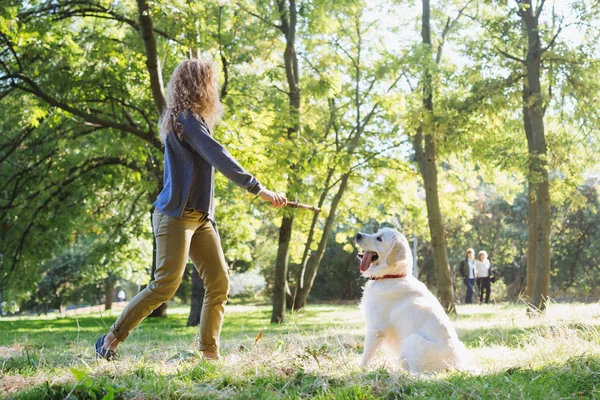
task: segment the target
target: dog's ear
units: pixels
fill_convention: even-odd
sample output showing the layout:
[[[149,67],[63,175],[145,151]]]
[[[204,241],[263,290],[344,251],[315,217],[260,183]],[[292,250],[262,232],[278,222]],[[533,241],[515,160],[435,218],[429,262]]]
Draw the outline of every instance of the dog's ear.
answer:
[[[398,238],[395,238],[394,242],[391,248],[388,252],[386,256],[386,264],[391,266],[397,263],[406,259],[406,251],[405,247]]]

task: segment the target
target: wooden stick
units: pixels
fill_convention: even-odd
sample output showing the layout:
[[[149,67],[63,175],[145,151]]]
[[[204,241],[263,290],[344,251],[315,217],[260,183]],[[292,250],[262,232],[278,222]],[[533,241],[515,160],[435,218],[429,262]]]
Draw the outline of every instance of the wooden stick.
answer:
[[[288,201],[287,203],[287,207],[304,209],[319,213],[321,212],[321,209],[318,207],[297,202],[293,201]]]

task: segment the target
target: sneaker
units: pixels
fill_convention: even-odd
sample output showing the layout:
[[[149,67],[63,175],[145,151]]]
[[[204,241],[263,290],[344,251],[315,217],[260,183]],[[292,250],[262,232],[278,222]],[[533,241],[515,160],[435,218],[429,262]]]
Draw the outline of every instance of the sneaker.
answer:
[[[102,358],[108,361],[113,361],[117,358],[115,351],[107,349],[106,350],[103,346],[106,335],[103,335],[96,341],[95,346],[95,351],[96,361],[98,358]]]

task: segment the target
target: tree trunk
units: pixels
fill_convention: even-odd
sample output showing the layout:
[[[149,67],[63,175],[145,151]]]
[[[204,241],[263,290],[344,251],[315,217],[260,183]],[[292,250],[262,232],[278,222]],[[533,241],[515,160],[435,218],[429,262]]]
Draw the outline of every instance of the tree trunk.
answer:
[[[113,309],[112,308],[113,301],[115,297],[115,291],[116,279],[115,279],[111,276],[110,276],[105,279],[104,285],[105,299],[105,311]]]
[[[446,247],[445,235],[443,219],[441,212],[439,200],[436,158],[436,147],[435,140],[432,135],[426,133],[425,138],[425,168],[422,172],[424,183],[428,220],[429,227],[433,252],[434,269],[435,271],[438,291],[437,295],[444,309],[450,313],[455,312],[452,282]]]
[[[167,303],[164,303],[150,313],[147,318],[167,318],[168,315],[167,310]],[[144,288],[145,286],[141,287]]]
[[[446,311],[450,313],[455,313],[454,299],[451,276],[446,247],[444,225],[439,200],[436,159],[437,159],[436,139],[432,133],[423,133],[428,127],[420,126],[413,140],[413,146],[417,163],[424,182],[429,227],[431,239],[439,300]],[[429,56],[424,67],[423,82],[423,104],[425,113],[433,114],[433,82],[430,70],[429,62],[432,57],[432,48],[430,26],[430,5],[429,0],[422,0],[422,41],[428,52]],[[441,48],[437,51],[441,54]]]
[[[197,270],[195,267],[191,268],[192,272],[191,297],[191,303],[190,312],[187,323],[187,326],[198,326],[200,322],[203,300],[205,292],[202,279],[201,279]]]
[[[531,0],[520,0],[519,13],[525,25],[527,36],[527,56],[525,60],[527,75],[527,95],[526,103],[529,108],[528,112],[531,132],[531,146],[533,151],[531,155],[533,178],[535,182],[535,200],[537,204],[537,253],[535,279],[531,305],[541,312],[545,311],[548,295],[550,282],[551,224],[551,217],[547,150],[543,117],[545,111],[540,79],[542,49],[538,26],[538,19],[542,10],[543,2],[539,5],[538,9],[534,10]]]
[[[308,295],[314,283],[320,263],[323,257],[327,246],[329,235],[333,227],[337,208],[343,195],[346,190],[350,174],[346,173],[342,177],[338,190],[332,202],[330,212],[326,221],[316,254],[310,257],[307,267],[307,273],[302,286],[297,292],[294,304],[294,309],[301,309],[305,307]]]
[[[192,278],[193,272],[191,271],[195,268],[193,264],[189,263],[185,266],[184,272],[180,286],[186,286],[189,281],[191,286],[192,283]],[[192,290],[194,289],[190,288],[190,291],[184,290],[178,291],[178,295],[180,299],[183,304],[187,304],[191,302],[190,297]]]
[[[302,260],[300,265],[296,274],[296,287],[293,296],[289,296],[287,306],[288,309],[294,309],[298,293],[303,287],[309,259],[311,253],[310,248],[313,242],[319,215],[319,213],[314,213],[312,219],[310,228],[304,248]],[[331,179],[335,171],[334,167],[329,169],[317,206],[322,208],[328,193]]]
[[[524,82],[523,93],[523,121],[528,144],[528,230],[527,268],[526,289],[524,295],[524,299],[529,305],[532,301],[535,281],[537,262],[537,213],[536,186],[533,159],[534,150],[528,103],[529,95],[527,88]]]
[[[286,44],[284,55],[284,61],[289,93],[289,118],[290,124],[287,130],[288,140],[292,140],[299,133],[300,127],[299,119],[300,115],[300,102],[299,71],[296,50],[295,52],[296,20],[297,13],[295,0],[289,0],[289,5],[286,0],[278,0],[277,5],[281,20],[280,29],[285,36]],[[286,214],[282,219],[282,223],[279,230],[279,241],[275,269],[275,277],[273,297],[272,323],[281,323],[285,321],[286,298],[288,290],[287,277],[289,258],[289,251],[294,219],[293,214]],[[290,177],[288,181],[288,196],[293,195],[290,190],[295,190],[294,186],[296,182],[295,172],[296,166],[292,163],[290,167]]]
[[[528,195],[528,237],[527,260],[527,266],[526,287],[524,295],[524,300],[528,303],[532,302],[537,264],[537,236],[538,232],[537,225],[537,206],[535,184],[530,176],[529,180]],[[533,170],[530,170],[529,174],[532,174]]]
[[[547,165],[544,165],[541,170],[542,180],[538,187],[538,191],[539,205],[537,218],[538,222],[538,245],[536,275],[532,303],[536,308],[542,312],[546,309],[548,298],[550,283],[551,244],[551,215],[550,202],[549,183]]]
[[[285,318],[287,287],[287,274],[289,259],[289,248],[293,225],[293,215],[285,215],[282,220],[279,232],[279,242],[276,260],[275,277],[273,295],[273,306],[271,320],[272,323],[280,323],[284,322]]]
[[[322,233],[316,253],[308,256],[318,215],[315,214],[304,253],[302,267],[297,276],[296,289],[293,307],[298,310],[306,306],[307,299],[312,287],[325,252],[334,221],[338,206],[346,190],[352,168],[342,174],[339,180],[340,184],[332,202],[329,214],[326,219],[325,226]],[[349,142],[344,153],[351,158],[358,146],[365,128],[373,116],[379,103],[375,104],[365,116],[361,118],[361,105],[364,101],[360,90],[362,81],[361,60],[362,43],[359,18],[356,23],[358,37],[356,57],[352,61],[355,67],[355,92],[355,124],[354,129],[355,133],[348,138]],[[329,183],[335,172],[337,163],[334,162],[334,166],[330,168],[319,201],[319,208],[323,204],[331,187]],[[335,122],[336,114],[335,101],[330,100],[330,122],[328,126],[333,126],[336,131],[336,138],[338,133]],[[336,146],[336,152],[341,153],[342,149]],[[388,90],[393,89],[394,83]]]
[[[143,42],[145,48],[147,69],[150,77],[150,83],[153,99],[160,116],[166,104],[164,92],[164,88],[157,48],[156,39],[154,34],[153,23],[151,12],[146,0],[137,0],[138,14]],[[167,318],[167,304],[163,303],[148,316],[148,318],[160,317]],[[162,169],[157,163],[149,162],[158,165],[153,169],[159,184],[159,190],[162,189]],[[153,259],[151,271],[151,277],[154,278],[154,272],[156,268],[156,242],[153,238]],[[152,207],[151,214],[151,219],[154,212],[154,207]],[[157,196],[151,196],[151,203]]]

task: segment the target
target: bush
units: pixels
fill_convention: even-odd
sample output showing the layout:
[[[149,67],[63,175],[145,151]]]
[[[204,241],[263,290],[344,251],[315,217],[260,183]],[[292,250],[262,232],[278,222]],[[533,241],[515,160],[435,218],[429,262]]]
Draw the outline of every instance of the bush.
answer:
[[[493,302],[498,302],[509,301],[510,299],[508,287],[505,283],[503,278],[497,278],[495,282],[491,284],[491,289],[490,300]]]
[[[230,279],[230,297],[235,298],[241,298],[251,300],[262,294],[266,286],[266,281],[264,277],[260,275],[259,271],[255,270],[251,270],[243,273],[234,273]]]

